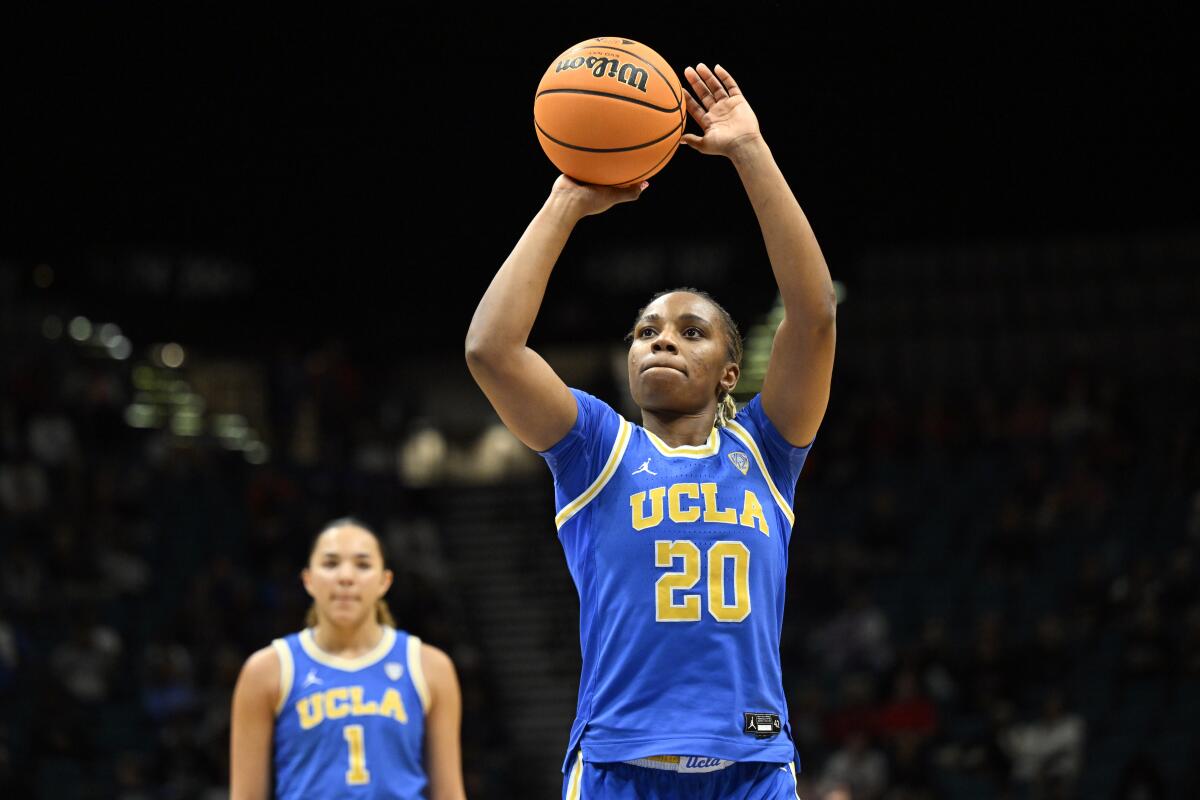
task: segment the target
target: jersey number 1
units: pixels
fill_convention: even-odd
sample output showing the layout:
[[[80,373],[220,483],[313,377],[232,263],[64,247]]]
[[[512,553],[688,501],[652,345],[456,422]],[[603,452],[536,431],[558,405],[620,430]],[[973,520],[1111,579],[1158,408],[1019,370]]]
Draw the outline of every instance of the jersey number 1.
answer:
[[[365,752],[363,726],[356,724],[343,727],[343,735],[349,746],[349,768],[346,773],[346,781],[348,785],[360,785],[369,783],[370,775],[366,768],[365,761]]]
[[[708,590],[708,612],[717,622],[741,622],[749,615],[751,608],[749,585],[749,570],[750,550],[741,541],[716,541],[707,551]],[[660,567],[673,567],[676,559],[683,559],[683,571],[664,573],[656,583],[656,622],[692,622],[701,620],[700,598],[698,594],[684,594],[681,604],[675,602],[675,592],[690,589],[699,581],[701,556],[698,546],[690,540],[655,541],[655,566]],[[725,586],[726,565],[731,561],[733,571],[733,602],[728,602]]]

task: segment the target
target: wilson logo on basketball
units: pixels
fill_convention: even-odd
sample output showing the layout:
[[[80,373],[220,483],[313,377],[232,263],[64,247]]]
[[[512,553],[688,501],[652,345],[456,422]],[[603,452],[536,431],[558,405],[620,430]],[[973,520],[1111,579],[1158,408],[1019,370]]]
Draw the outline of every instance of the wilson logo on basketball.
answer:
[[[621,63],[618,59],[594,56],[584,57],[580,56],[559,62],[555,69],[556,73],[587,67],[595,78],[609,77],[645,93],[648,74],[645,69],[630,63]]]

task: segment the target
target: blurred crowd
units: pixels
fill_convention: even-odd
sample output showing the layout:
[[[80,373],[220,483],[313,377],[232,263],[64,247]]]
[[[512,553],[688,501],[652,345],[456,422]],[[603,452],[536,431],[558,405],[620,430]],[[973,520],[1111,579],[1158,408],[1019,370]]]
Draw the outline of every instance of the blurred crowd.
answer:
[[[1082,365],[1017,387],[873,391],[839,375],[829,413],[799,485],[782,656],[805,796],[862,800],[1200,796],[1200,750],[1194,721],[1200,713],[1200,416],[1194,375],[1156,386]],[[263,359],[265,426],[274,452],[260,465],[212,440],[128,424],[131,365],[34,333],[3,352],[0,421],[0,791],[12,797],[217,798],[225,796],[230,692],[245,656],[300,625],[308,602],[297,579],[313,535],[331,517],[352,512],[377,526],[399,575],[389,600],[401,624],[453,654],[464,686],[464,763],[471,796],[510,797],[519,783],[505,719],[522,710],[505,707],[441,536],[432,488],[400,480],[412,414],[404,380],[367,380],[351,354],[336,346]],[[508,480],[549,484],[547,472],[510,472]],[[574,630],[576,609],[562,608],[562,631]],[[567,632],[555,646],[570,654],[578,641]]]
[[[1200,796],[1200,738],[1193,723],[1200,708],[1200,444],[1194,380],[1164,390],[1077,368],[1048,382],[1005,395],[974,389],[974,396],[952,397],[933,389],[922,395],[858,398],[844,385],[800,483],[783,649],[785,673],[793,677],[791,713],[813,797],[848,788],[854,798],[1025,797],[1043,798]]]

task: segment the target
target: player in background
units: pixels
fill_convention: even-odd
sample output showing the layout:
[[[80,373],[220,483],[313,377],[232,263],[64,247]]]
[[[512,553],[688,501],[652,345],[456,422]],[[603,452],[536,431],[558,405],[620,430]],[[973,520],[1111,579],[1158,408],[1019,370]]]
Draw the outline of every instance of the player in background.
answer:
[[[460,745],[461,695],[453,664],[444,652],[397,628],[384,599],[394,576],[386,567],[381,542],[373,532],[352,518],[332,521],[316,536],[302,577],[306,591],[313,599],[304,630],[277,640],[250,656],[244,666],[233,694],[230,772],[232,800],[264,800],[268,798],[423,798],[453,800],[464,798]]]
[[[728,71],[700,64],[686,69],[688,110],[703,135],[685,134],[683,142],[701,153],[731,160],[757,216],[784,307],[761,393],[738,413],[730,397],[740,374],[741,340],[732,318],[706,294],[686,288],[656,296],[638,315],[631,333],[628,368],[631,393],[642,414],[641,425],[630,423],[597,398],[568,387],[527,343],[553,268],[574,227],[585,217],[638,198],[647,185],[626,189],[581,185],[562,175],[478,304],[467,338],[466,355],[471,372],[510,431],[546,459],[555,477],[556,525],[580,598],[582,671],[576,717],[564,763],[563,797],[795,798],[794,751],[783,690],[779,651],[795,484],[828,404],[835,340],[835,301],[832,280],[813,232],[760,132],[755,114]],[[689,212],[699,230],[719,227],[700,199]]]

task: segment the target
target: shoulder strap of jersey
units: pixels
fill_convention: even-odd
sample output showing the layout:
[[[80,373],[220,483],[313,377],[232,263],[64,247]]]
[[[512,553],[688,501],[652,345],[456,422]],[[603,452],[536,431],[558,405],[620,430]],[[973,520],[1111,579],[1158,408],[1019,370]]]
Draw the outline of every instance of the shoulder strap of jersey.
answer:
[[[294,661],[291,649],[285,639],[274,639],[271,644],[277,655],[280,665],[279,695],[274,709],[277,717],[281,712],[291,691],[294,679]]]
[[[735,420],[729,420],[726,429],[749,450],[764,477],[777,504],[791,525],[795,525],[794,513],[780,492],[764,461],[761,451],[749,431]]]
[[[431,703],[431,697],[424,673],[421,656],[422,641],[416,636],[408,633],[407,640],[407,651],[408,671],[415,689],[421,701],[423,712],[427,714]]]
[[[631,436],[632,424],[627,420],[622,419],[610,453],[600,473],[593,482],[585,491],[562,508],[555,518],[556,527],[561,529],[563,525],[585,507],[590,501],[596,497],[612,477],[625,452]]]

